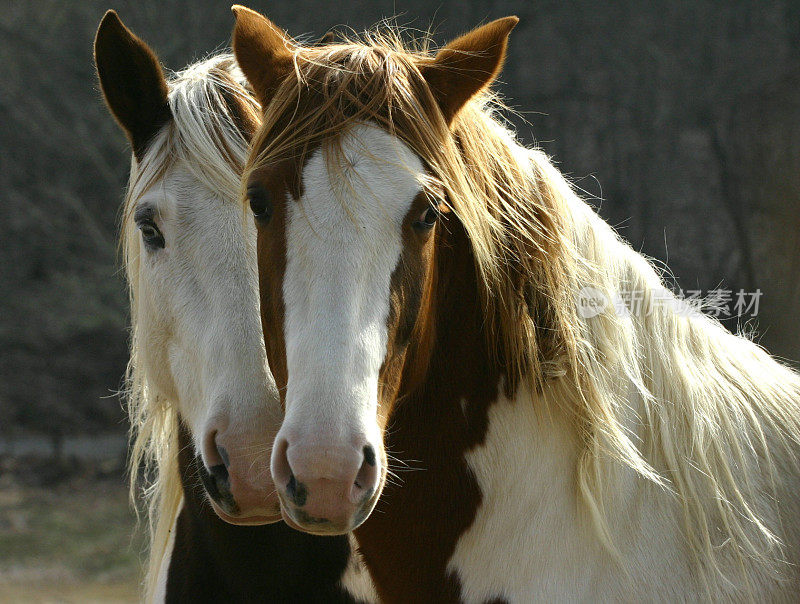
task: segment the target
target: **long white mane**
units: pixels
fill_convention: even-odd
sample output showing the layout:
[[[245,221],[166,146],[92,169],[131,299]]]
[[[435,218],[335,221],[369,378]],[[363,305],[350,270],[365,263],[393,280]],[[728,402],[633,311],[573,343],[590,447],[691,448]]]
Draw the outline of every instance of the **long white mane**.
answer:
[[[169,78],[169,103],[173,119],[154,139],[140,164],[133,160],[122,216],[121,244],[128,283],[131,312],[130,360],[128,365],[126,391],[132,443],[129,465],[131,497],[135,504],[144,493],[150,536],[149,559],[144,591],[148,598],[152,592],[182,496],[178,465],[178,424],[177,401],[165,400],[152,391],[142,360],[147,354],[141,338],[137,337],[137,321],[139,314],[139,235],[132,218],[137,201],[178,160],[220,198],[235,203],[234,195],[239,189],[241,172],[249,142],[241,130],[241,116],[230,110],[233,98],[249,120],[259,120],[259,106],[249,91],[244,77],[230,53],[222,53],[192,65]]]
[[[605,308],[594,317],[594,312],[577,313],[577,362],[581,376],[578,393],[553,390],[552,399],[578,401],[590,426],[578,469],[578,489],[605,542],[623,565],[630,564],[622,550],[636,551],[621,502],[631,498],[630,470],[647,479],[639,492],[649,506],[677,510],[675,520],[687,543],[686,554],[694,561],[701,595],[738,599],[754,598],[783,580],[788,590],[796,579],[799,522],[796,490],[800,484],[797,454],[800,449],[800,377],[746,337],[729,333],[718,321],[687,305],[668,290],[652,262],[631,248],[582,200],[543,154],[537,151],[528,153],[536,180],[546,184],[565,216],[574,272],[569,283],[575,305],[590,294],[604,299]]]

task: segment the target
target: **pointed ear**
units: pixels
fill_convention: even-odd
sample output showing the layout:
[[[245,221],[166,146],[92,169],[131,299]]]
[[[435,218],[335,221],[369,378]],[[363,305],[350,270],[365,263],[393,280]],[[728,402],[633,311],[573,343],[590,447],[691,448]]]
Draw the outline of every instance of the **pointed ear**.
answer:
[[[141,160],[150,140],[171,117],[167,99],[168,89],[163,71],[156,56],[151,49],[125,26],[113,10],[109,10],[101,20],[94,43],[94,56],[103,95],[110,110],[128,136],[137,160]]]
[[[293,69],[293,56],[290,50],[291,42],[286,33],[261,14],[239,5],[231,7],[237,19],[233,34],[233,48],[238,64],[251,85],[263,107],[265,107],[282,81]]]
[[[459,110],[474,96],[489,86],[499,74],[505,58],[509,34],[520,20],[514,16],[509,16],[489,23],[477,28],[449,43],[438,52],[432,61],[421,66],[421,71],[439,105],[448,124],[452,122]]]
[[[330,30],[325,34],[317,41],[316,46],[323,46],[333,44],[336,40],[336,33],[334,30]]]

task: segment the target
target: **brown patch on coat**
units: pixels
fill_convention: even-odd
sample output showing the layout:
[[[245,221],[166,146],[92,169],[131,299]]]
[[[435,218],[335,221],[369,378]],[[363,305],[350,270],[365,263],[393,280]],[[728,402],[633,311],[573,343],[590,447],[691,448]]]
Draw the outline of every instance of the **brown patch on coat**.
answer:
[[[488,409],[497,398],[502,371],[491,359],[483,331],[483,313],[475,292],[477,278],[466,234],[457,220],[437,225],[433,272],[436,276],[430,283],[431,317],[430,340],[420,339],[415,349],[409,350],[401,381],[385,434],[386,450],[395,458],[400,484],[387,483],[375,512],[356,532],[362,554],[384,602],[460,602],[460,581],[446,569],[458,540],[472,523],[482,498],[479,487],[463,455],[469,450],[483,443],[488,425]]]
[[[263,168],[252,173],[248,181],[248,186],[256,185],[265,189],[272,200],[273,211],[268,224],[255,219],[257,230],[257,251],[261,318],[268,362],[280,394],[281,404],[285,408],[285,391],[288,375],[285,351],[284,322],[284,304],[282,286],[286,265],[286,207],[284,201],[288,196],[293,200],[299,200],[302,194],[302,184],[301,173],[306,161],[313,151],[286,159],[273,166]]]

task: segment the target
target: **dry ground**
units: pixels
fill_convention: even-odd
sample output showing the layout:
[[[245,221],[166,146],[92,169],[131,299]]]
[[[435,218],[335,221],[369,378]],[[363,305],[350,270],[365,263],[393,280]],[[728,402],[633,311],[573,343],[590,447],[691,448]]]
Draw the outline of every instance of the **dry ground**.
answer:
[[[143,553],[142,530],[135,531],[136,521],[128,502],[124,478],[120,476],[100,478],[74,477],[51,486],[27,484],[12,474],[4,473],[0,477],[0,603],[41,602],[136,602],[138,574]]]

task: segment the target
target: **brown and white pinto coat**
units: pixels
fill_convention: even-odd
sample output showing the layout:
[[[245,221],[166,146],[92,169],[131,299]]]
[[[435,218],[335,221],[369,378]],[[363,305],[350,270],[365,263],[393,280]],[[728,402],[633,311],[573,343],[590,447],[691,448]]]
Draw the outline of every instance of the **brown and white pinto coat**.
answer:
[[[252,172],[247,183],[251,205],[270,200],[265,219],[257,212],[259,258],[270,260],[259,265],[263,324],[270,363],[280,391],[284,393],[288,424],[296,410],[290,397],[314,401],[304,406],[296,425],[327,430],[347,408],[329,399],[332,389],[315,385],[296,396],[294,390],[309,386],[293,375],[293,370],[309,375],[347,374],[334,355],[343,354],[349,362],[373,361],[371,392],[360,392],[380,432],[381,469],[386,472],[386,450],[403,465],[420,470],[402,473],[402,482],[387,483],[377,510],[356,532],[375,582],[386,601],[459,601],[463,594],[458,569],[450,567],[459,540],[474,522],[484,496],[466,454],[485,443],[491,406],[498,401],[503,375],[502,360],[495,360],[487,345],[480,299],[476,294],[478,279],[467,236],[457,220],[447,220],[448,208],[439,191],[425,187],[425,170],[418,158],[396,138],[366,124],[343,136],[340,144],[352,172],[350,183],[360,183],[371,191],[368,199],[349,198],[347,209],[328,193],[334,185],[328,178],[323,148],[306,148],[302,159],[289,159]],[[434,85],[444,90],[443,114],[450,117],[497,72],[505,51],[505,37],[516,22],[515,17],[491,24],[460,45],[486,42],[490,52],[468,67],[485,74],[487,80],[475,80],[468,91],[443,78]],[[318,512],[306,513],[313,492],[285,461],[273,459],[275,481],[284,488],[286,522],[314,532],[343,532],[349,525],[325,526]],[[259,27],[259,17],[240,7],[233,47],[246,74],[266,99],[280,82],[259,77],[258,65],[264,65],[263,49],[263,38],[244,38]],[[352,516],[342,519],[360,525],[374,499],[364,508],[346,508]],[[303,491],[302,505],[286,484],[298,483]],[[387,157],[397,162],[397,170],[387,171],[384,162]],[[287,70],[292,62],[281,56],[280,69]],[[432,211],[442,216],[442,226],[435,226]],[[440,57],[446,64],[449,52],[445,48]],[[303,356],[293,358],[293,345]],[[448,64],[442,70],[465,68]],[[349,309],[336,305],[353,301]]]
[[[250,10],[235,6],[234,52],[265,108],[265,120],[255,138],[243,181],[257,222],[261,311],[267,350],[286,412],[272,455],[272,472],[286,522],[310,533],[337,534],[353,529],[382,600],[389,602],[491,602],[740,599],[762,595],[782,602],[796,595],[798,553],[800,506],[793,494],[800,484],[800,377],[698,313],[682,317],[676,300],[650,317],[621,316],[608,309],[595,318],[578,317],[576,298],[585,283],[614,296],[632,286],[663,296],[663,285],[650,263],[618,239],[541,154],[523,148],[479,105],[502,64],[514,17],[494,21],[452,42],[433,56],[370,41],[311,51],[294,45],[277,26]],[[398,485],[386,480],[391,458],[412,468]]]
[[[385,286],[389,293],[381,320],[386,333],[386,358],[381,357],[378,422],[383,435],[382,449],[391,453],[403,471],[397,481],[387,481],[374,513],[356,531],[362,553],[383,600],[390,602],[457,602],[463,597],[458,571],[449,567],[460,538],[473,524],[484,496],[466,454],[485,443],[491,406],[497,402],[503,373],[500,363],[488,361],[492,356],[486,344],[483,315],[474,289],[478,279],[465,233],[456,220],[449,220],[431,231],[418,233],[413,226],[430,206],[429,196],[408,191],[403,199],[410,208],[399,217],[405,228],[403,255],[392,263]],[[261,268],[262,315],[271,365],[281,392],[290,379],[285,354],[284,325],[289,326],[284,308],[296,302],[287,300],[287,249],[283,233],[292,231],[285,224],[301,213],[294,197],[287,206],[276,204],[268,227],[259,229],[259,256],[274,260]],[[259,172],[257,178],[276,198],[285,195],[285,175],[296,173],[298,166],[282,166],[273,173]],[[351,237],[346,213],[330,226],[317,221],[311,225],[316,231],[331,226]],[[299,173],[319,177],[320,154],[313,155]],[[299,510],[288,500],[287,522],[297,527],[304,515],[294,516]],[[366,128],[374,152],[383,134]],[[358,221],[365,219],[364,208],[352,208]],[[313,216],[308,197],[304,197],[303,211]],[[311,372],[306,355],[297,365]],[[375,250],[359,251],[363,258],[375,257]],[[313,524],[302,527],[313,532],[323,532]],[[326,269],[319,256],[313,260],[317,267]],[[323,329],[333,328],[333,317],[325,322]],[[305,419],[307,426],[319,421],[312,417]],[[341,274],[333,274],[339,282],[346,283]],[[337,299],[338,293],[331,292],[329,300]],[[316,334],[323,345],[325,334]],[[297,273],[304,281],[310,277]]]

